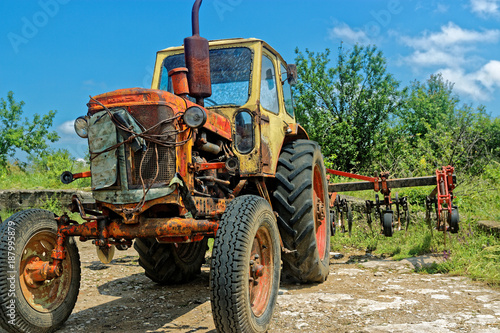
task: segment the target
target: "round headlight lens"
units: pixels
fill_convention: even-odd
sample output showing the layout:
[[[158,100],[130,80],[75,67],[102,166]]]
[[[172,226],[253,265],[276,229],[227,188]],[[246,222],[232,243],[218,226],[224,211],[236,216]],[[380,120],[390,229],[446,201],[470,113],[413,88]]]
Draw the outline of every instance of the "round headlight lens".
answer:
[[[87,138],[88,136],[88,123],[86,118],[82,116],[76,119],[74,123],[74,127],[77,134],[79,136],[82,138]]]
[[[183,116],[184,123],[188,126],[192,128],[196,128],[200,127],[204,125],[207,119],[207,115],[205,111],[201,108],[197,106],[192,106],[186,110]]]

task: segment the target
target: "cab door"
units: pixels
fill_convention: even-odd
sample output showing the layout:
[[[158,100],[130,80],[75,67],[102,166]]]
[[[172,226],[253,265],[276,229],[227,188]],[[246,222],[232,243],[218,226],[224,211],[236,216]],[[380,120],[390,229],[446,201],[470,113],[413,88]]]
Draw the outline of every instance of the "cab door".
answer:
[[[274,172],[285,134],[285,127],[280,113],[283,109],[282,102],[280,95],[281,90],[279,86],[281,84],[278,73],[278,64],[276,56],[263,47],[262,58],[260,88],[260,107],[261,113],[260,117],[261,137],[261,153],[262,173],[267,174],[274,175]]]

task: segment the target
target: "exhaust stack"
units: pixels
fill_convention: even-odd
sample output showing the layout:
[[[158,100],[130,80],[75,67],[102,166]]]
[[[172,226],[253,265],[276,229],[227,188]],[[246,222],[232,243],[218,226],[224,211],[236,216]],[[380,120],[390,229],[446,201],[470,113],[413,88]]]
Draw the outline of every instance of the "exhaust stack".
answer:
[[[211,81],[210,74],[209,51],[209,47],[208,40],[199,36],[199,9],[203,0],[196,0],[193,6],[192,13],[192,31],[193,35],[184,39],[184,46],[185,62],[188,69],[187,75],[189,88],[189,95],[195,98],[197,103],[202,106],[204,105],[204,98],[211,96]]]

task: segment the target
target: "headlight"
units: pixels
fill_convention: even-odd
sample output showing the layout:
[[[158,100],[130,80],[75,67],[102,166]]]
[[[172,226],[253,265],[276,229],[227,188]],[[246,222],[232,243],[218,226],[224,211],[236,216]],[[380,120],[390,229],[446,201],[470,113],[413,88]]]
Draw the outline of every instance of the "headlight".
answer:
[[[205,111],[201,108],[197,106],[192,106],[186,110],[183,116],[184,123],[188,126],[192,128],[196,128],[200,127],[204,125],[207,119],[207,115]]]
[[[82,116],[76,119],[74,123],[74,127],[77,134],[79,136],[82,138],[87,138],[88,136],[88,123],[86,118]]]

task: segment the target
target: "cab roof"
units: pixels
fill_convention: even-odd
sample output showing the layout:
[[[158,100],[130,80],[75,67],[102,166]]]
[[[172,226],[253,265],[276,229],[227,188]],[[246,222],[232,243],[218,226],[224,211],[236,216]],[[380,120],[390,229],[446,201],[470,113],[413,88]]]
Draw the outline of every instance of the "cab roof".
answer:
[[[209,47],[215,46],[232,45],[242,44],[257,43],[261,43],[263,47],[264,47],[270,51],[275,54],[283,60],[284,60],[278,52],[271,46],[266,42],[260,39],[254,38],[232,38],[228,39],[209,40]],[[181,46],[169,47],[161,50],[156,53],[183,51],[184,46],[182,44]]]

